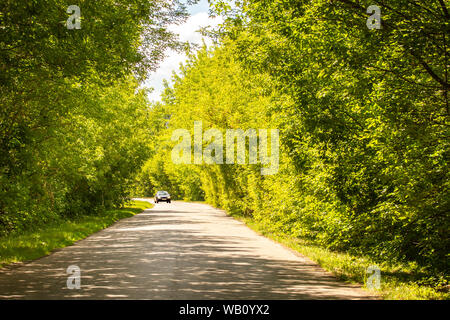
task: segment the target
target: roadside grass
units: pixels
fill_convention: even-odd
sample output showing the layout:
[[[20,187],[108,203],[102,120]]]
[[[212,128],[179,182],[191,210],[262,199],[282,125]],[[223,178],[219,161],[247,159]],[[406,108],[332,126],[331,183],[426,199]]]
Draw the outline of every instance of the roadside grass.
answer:
[[[149,202],[132,200],[123,208],[108,210],[96,215],[89,215],[80,217],[70,221],[65,220],[52,222],[36,230],[13,234],[0,238],[0,268],[8,264],[32,260],[50,254],[53,250],[71,245],[77,241],[83,239],[92,234],[110,226],[118,220],[132,216],[143,211],[145,209],[153,207]]]
[[[450,295],[448,291],[441,291],[432,287],[421,285],[417,282],[424,273],[415,265],[381,263],[377,263],[366,257],[353,256],[347,253],[335,252],[318,246],[288,235],[274,233],[261,223],[251,218],[233,215],[234,218],[245,223],[249,227],[258,233],[283,245],[307,257],[318,264],[326,270],[334,274],[337,278],[347,282],[360,285],[371,294],[378,295],[381,299],[392,300],[450,300]],[[366,271],[368,267],[373,265],[377,265],[381,272],[380,289],[368,289],[365,284],[368,276],[371,276]]]

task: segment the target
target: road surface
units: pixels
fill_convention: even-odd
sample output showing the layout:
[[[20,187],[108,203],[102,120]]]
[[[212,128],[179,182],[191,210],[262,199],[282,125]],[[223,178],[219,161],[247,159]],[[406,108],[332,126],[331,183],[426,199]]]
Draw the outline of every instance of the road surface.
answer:
[[[0,299],[71,299],[75,298],[92,299],[366,299],[371,297],[366,291],[338,280],[309,260],[247,228],[244,224],[229,217],[222,211],[204,204],[176,202],[170,204],[160,203],[138,215],[122,220],[112,226],[70,246],[27,264],[0,269]],[[67,268],[72,265],[80,267],[80,289],[67,289]]]

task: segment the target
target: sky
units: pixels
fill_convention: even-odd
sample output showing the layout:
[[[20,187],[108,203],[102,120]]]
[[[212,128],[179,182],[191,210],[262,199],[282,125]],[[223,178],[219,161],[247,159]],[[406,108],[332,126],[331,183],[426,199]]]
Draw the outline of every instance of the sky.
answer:
[[[170,26],[170,30],[178,34],[181,41],[189,41],[201,45],[203,37],[196,31],[205,26],[216,26],[222,22],[221,17],[211,18],[208,15],[209,6],[207,0],[200,0],[197,4],[189,7],[190,16],[184,24]],[[160,95],[163,90],[163,79],[170,81],[173,71],[178,71],[180,63],[184,62],[187,58],[184,53],[178,53],[172,50],[168,50],[166,53],[167,57],[162,61],[159,67],[155,72],[151,73],[144,85],[147,87],[153,87],[154,91],[149,94],[150,101],[160,101]],[[205,42],[208,46],[212,43],[209,39],[205,38]]]

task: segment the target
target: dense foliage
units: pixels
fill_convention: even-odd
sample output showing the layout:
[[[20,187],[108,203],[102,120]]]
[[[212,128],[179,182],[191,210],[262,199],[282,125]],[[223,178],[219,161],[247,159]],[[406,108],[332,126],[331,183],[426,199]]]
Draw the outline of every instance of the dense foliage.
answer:
[[[449,60],[448,37],[450,33],[448,7],[445,1],[378,1],[382,16],[382,29],[370,29],[366,26],[368,1],[311,1],[245,0],[232,9],[223,2],[218,2],[215,8],[228,16],[220,37],[220,46],[214,50],[203,50],[193,57],[175,78],[175,84],[166,90],[163,104],[155,106],[166,124],[160,130],[161,142],[154,157],[147,163],[141,174],[142,181],[153,180],[144,187],[149,194],[160,188],[165,188],[182,198],[205,200],[232,213],[251,215],[275,231],[293,235],[335,250],[368,255],[381,261],[406,261],[425,267],[432,271],[447,272],[450,222],[449,169],[449,137],[448,74]],[[277,128],[281,130],[280,171],[274,176],[261,176],[258,165],[176,165],[171,162],[170,152],[176,142],[170,140],[171,132],[179,127],[193,130],[194,120],[201,120],[204,128]]]
[[[224,1],[213,1],[213,9],[227,18],[219,33],[215,33],[218,46],[212,49],[204,48],[193,54],[163,95],[163,101],[149,108],[146,93],[139,85],[147,72],[156,68],[167,48],[180,49],[185,47],[165,28],[186,18],[185,6],[178,1],[153,0],[77,1],[81,11],[81,29],[68,29],[65,25],[69,0],[5,0],[0,3],[0,235],[23,230],[53,220],[97,212],[107,207],[120,205],[130,193],[133,181],[136,194],[151,196],[158,190],[165,189],[178,199],[204,200],[231,213],[250,216],[274,231],[304,239],[331,249],[369,256],[375,260],[408,262],[444,275],[448,273],[450,216],[448,71],[449,65],[449,4],[443,0],[412,1],[406,0],[376,1],[381,10],[381,29],[369,29],[367,8],[374,3],[367,0],[242,0],[231,7]],[[203,129],[276,129],[280,129],[280,165],[277,174],[261,175],[261,164],[174,164],[170,155],[177,142],[171,139],[174,130],[183,128],[194,134],[194,121],[201,121]]]
[[[148,71],[154,69],[163,57],[165,48],[180,48],[182,44],[166,28],[169,24],[183,21],[186,17],[185,7],[177,1],[138,1],[132,0],[76,1],[81,10],[81,29],[66,28],[67,9],[73,2],[62,0],[22,1],[4,0],[0,4],[0,235],[29,228],[59,218],[95,212],[103,208],[122,203],[127,194],[133,173],[137,171],[148,156],[151,131],[146,126],[148,107],[145,91],[139,89],[138,79],[143,79]]]

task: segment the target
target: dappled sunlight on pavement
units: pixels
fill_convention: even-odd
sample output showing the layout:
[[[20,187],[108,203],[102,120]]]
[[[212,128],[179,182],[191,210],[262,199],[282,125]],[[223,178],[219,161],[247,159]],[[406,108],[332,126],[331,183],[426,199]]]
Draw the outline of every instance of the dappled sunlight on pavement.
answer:
[[[120,221],[110,227],[74,244],[28,264],[0,269],[0,298],[31,299],[67,299],[72,298],[95,299],[366,299],[372,297],[361,289],[339,281],[309,260],[254,232],[221,211],[204,204],[176,202],[170,204],[162,203],[135,216]],[[68,276],[66,270],[71,264],[81,268],[81,289],[68,289],[66,283]]]

